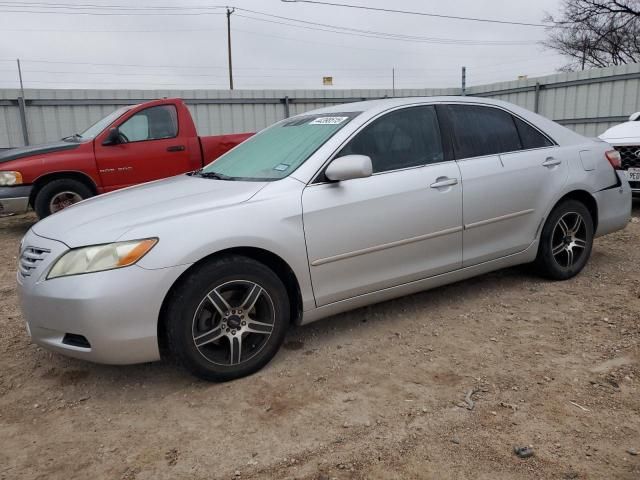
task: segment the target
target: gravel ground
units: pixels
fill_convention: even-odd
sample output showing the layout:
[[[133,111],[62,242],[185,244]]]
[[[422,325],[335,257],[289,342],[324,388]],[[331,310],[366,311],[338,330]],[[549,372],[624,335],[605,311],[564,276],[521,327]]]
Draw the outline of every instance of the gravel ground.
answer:
[[[252,377],[225,384],[207,384],[163,363],[124,367],[101,366],[62,357],[30,344],[17,303],[15,284],[16,255],[20,238],[35,220],[30,215],[0,219],[0,479],[44,478],[175,479],[418,479],[542,479],[640,479],[640,321],[640,225],[636,217],[624,231],[596,240],[591,261],[581,276],[561,284],[541,280],[523,268],[504,270],[446,287],[350,312],[290,332],[283,349],[269,366]],[[514,454],[514,446],[532,446],[534,455],[523,460]],[[464,400],[470,390],[474,409]],[[634,216],[640,216],[640,203],[634,204]]]

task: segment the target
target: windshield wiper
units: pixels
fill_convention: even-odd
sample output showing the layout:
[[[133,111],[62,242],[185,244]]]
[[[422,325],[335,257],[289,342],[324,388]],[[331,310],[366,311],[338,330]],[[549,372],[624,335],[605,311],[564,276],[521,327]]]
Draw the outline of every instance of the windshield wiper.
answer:
[[[215,179],[219,180],[232,181],[236,178],[229,176],[216,172],[206,172],[202,169],[198,170],[190,173],[190,175],[195,175],[199,176],[203,178]]]
[[[76,141],[78,142],[83,138],[82,135],[81,135],[77,133],[72,134],[74,135],[68,136],[63,138],[62,141]]]

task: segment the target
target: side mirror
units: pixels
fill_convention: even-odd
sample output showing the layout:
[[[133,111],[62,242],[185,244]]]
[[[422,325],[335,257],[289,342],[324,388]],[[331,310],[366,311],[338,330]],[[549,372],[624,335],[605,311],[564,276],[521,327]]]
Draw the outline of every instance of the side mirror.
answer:
[[[103,146],[116,145],[120,143],[120,135],[118,127],[115,127],[110,129],[108,135],[102,144]]]
[[[372,165],[370,157],[363,155],[347,155],[345,156],[334,159],[325,170],[325,176],[332,181],[341,181],[368,177],[372,175]]]
[[[630,114],[629,121],[639,121],[640,119],[640,112],[636,112],[631,115]]]

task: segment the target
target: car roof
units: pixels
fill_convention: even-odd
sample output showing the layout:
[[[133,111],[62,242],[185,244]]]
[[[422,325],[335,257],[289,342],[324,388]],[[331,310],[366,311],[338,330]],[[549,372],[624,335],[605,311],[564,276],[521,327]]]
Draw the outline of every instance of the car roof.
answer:
[[[502,101],[477,97],[459,96],[433,96],[423,97],[405,97],[383,98],[330,106],[314,110],[310,112],[305,112],[308,114],[316,114],[346,112],[365,112],[373,114],[392,108],[424,103],[467,103],[484,104],[508,107],[512,107],[513,105]]]
[[[365,117],[370,118],[393,108],[418,104],[437,103],[455,103],[478,104],[500,107],[532,123],[554,139],[560,145],[574,144],[583,142],[585,137],[547,118],[514,104],[507,102],[490,98],[484,98],[473,96],[435,96],[423,97],[410,97],[388,98],[334,105],[307,112],[303,115],[331,114],[355,112],[365,113]]]

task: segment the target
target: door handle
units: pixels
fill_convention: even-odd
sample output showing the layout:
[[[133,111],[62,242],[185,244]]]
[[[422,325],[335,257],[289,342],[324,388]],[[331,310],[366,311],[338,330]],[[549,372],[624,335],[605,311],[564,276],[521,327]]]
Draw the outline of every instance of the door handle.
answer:
[[[440,188],[452,186],[457,184],[458,182],[459,181],[455,178],[443,177],[437,177],[436,182],[431,184],[429,188]]]
[[[543,166],[548,167],[553,167],[561,164],[561,160],[556,159],[553,157],[548,157],[542,164]]]
[[[185,146],[183,145],[177,145],[173,146],[169,146],[166,150],[169,152],[180,152],[185,150]]]

